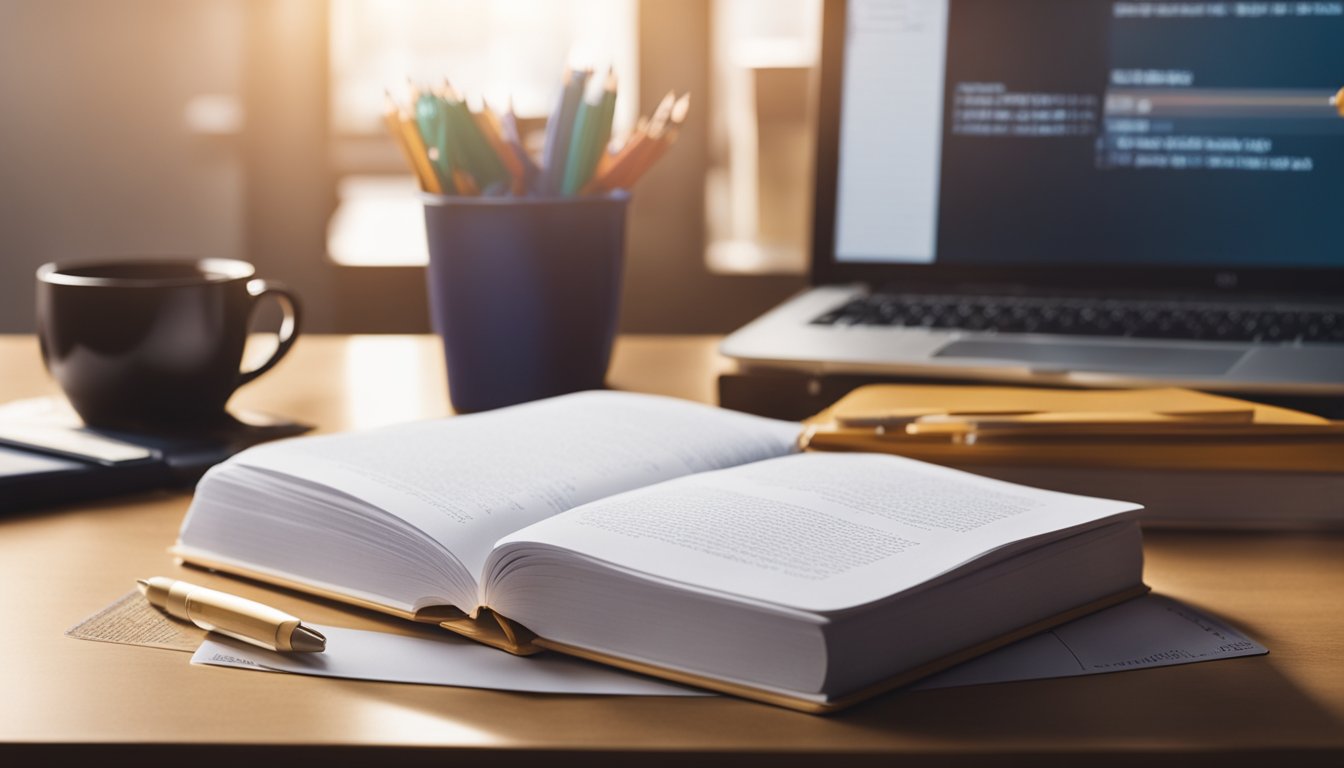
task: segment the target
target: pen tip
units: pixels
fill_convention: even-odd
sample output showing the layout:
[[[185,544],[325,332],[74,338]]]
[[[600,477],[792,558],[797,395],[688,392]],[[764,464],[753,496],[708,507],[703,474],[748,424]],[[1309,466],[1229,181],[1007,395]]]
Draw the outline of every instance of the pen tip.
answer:
[[[147,580],[143,579],[137,579],[136,583],[139,591],[142,595],[147,595],[149,588],[149,584]]]
[[[297,652],[321,652],[325,650],[326,640],[325,636],[314,630],[300,625],[294,628],[291,635],[290,642],[291,648]]]

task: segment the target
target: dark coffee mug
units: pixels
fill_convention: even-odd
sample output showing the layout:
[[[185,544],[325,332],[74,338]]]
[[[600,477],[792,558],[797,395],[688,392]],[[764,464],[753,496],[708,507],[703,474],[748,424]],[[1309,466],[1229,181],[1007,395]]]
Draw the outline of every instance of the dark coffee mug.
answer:
[[[197,426],[227,419],[225,405],[235,390],[270,369],[289,351],[299,333],[299,305],[293,294],[276,282],[257,279],[251,263],[221,259],[181,260],[147,260],[43,265],[37,272],[38,331],[44,362],[86,424],[97,428],[168,429]],[[248,372],[240,369],[252,314],[262,297],[276,298],[283,312],[276,350],[264,364]]]

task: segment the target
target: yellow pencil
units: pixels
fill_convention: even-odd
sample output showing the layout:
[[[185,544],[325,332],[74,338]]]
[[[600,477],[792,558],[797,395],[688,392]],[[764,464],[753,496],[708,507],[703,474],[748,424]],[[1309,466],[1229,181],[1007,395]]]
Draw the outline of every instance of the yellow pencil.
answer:
[[[384,120],[395,142],[401,149],[418,180],[422,190],[435,194],[442,194],[442,188],[435,172],[429,161],[427,150],[412,119],[399,108],[390,94],[386,94],[386,102]]]

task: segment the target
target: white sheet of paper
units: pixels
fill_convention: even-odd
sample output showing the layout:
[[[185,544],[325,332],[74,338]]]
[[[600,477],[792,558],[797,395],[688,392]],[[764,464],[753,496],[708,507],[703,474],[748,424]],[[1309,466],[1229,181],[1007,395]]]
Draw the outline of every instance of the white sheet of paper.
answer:
[[[314,625],[328,637],[328,650],[321,654],[279,654],[211,633],[193,656],[191,663],[344,678],[547,693],[680,696],[713,695],[554,654],[520,658],[459,638],[432,639]],[[906,690],[921,690],[1083,675],[1174,665],[1269,653],[1267,648],[1198,610],[1162,595],[1147,595],[1037,635],[925,679]]]
[[[911,690],[942,688],[1023,680],[1076,676],[1174,665],[1268,653],[1268,649],[1225,624],[1189,606],[1164,596],[1149,594],[1074,621],[984,655],[915,684]]]
[[[659,696],[689,696],[710,694],[556,654],[519,657],[464,639],[451,636],[435,639],[316,625],[308,625],[327,636],[327,650],[321,653],[291,654],[274,652],[211,633],[195,653],[191,663],[331,677],[542,693]]]

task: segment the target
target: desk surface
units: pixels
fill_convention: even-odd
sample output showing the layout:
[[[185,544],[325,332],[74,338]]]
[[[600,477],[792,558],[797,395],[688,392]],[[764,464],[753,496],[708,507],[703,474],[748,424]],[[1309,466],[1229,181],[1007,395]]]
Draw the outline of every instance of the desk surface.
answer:
[[[200,763],[254,758],[259,747],[336,764],[360,757],[448,765],[454,756],[490,764],[584,753],[591,763],[680,764],[689,753],[727,763],[756,755],[775,765],[814,761],[821,754],[886,765],[901,756],[923,763],[958,764],[1005,756],[1035,765],[1126,762],[1227,765],[1229,760],[1289,751],[1296,761],[1342,764],[1344,737],[1344,536],[1153,532],[1147,536],[1147,580],[1155,589],[1223,617],[1271,648],[1270,655],[1098,676],[888,695],[837,716],[821,718],[727,698],[675,699],[528,695],[490,691],[333,680],[190,666],[184,653],[69,639],[62,632],[150,575],[186,575],[166,554],[190,497],[166,493],[0,518],[0,687],[0,758],[25,752],[102,759],[112,755]],[[238,393],[231,405],[281,414],[320,425],[323,431],[372,426],[448,412],[440,351],[431,337],[306,337],[279,368]],[[630,337],[618,342],[610,380],[614,387],[714,401],[714,374],[728,368],[710,337]],[[261,598],[321,623],[409,631],[401,621],[192,571],[191,580]],[[0,337],[0,401],[54,392],[31,337]],[[370,755],[351,746],[387,749]]]

